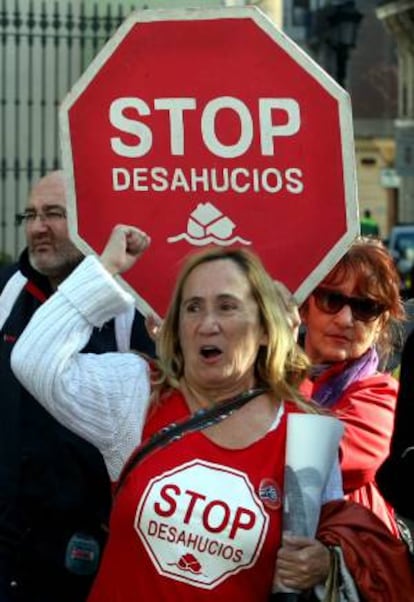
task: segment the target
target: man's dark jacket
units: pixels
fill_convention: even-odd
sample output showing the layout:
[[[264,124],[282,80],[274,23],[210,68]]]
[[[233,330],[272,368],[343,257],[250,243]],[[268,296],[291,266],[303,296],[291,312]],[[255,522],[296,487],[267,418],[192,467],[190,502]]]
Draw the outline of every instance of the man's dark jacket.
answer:
[[[111,499],[110,484],[102,457],[95,448],[59,424],[41,406],[17,381],[10,368],[10,355],[14,344],[36,309],[52,292],[47,279],[36,272],[29,265],[27,251],[24,251],[17,264],[4,268],[0,275],[0,293],[13,274],[19,271],[28,278],[28,283],[18,296],[1,330],[0,351],[0,602],[81,602],[85,600],[94,575],[77,575],[64,567],[68,543],[74,534],[79,537],[81,549],[84,536],[92,536],[102,549],[105,542],[105,531],[101,526],[107,524]],[[88,344],[83,351],[98,353],[117,350],[113,320],[99,330],[95,329]],[[131,335],[131,347],[153,356],[153,345],[146,332],[143,318],[136,312]],[[75,554],[88,554],[75,546]]]
[[[394,507],[397,512],[406,518],[414,520],[414,492],[412,484],[414,472],[414,331],[412,331],[406,340],[402,354],[400,373],[400,386],[397,401],[394,426],[389,456],[377,472],[376,479],[382,494]]]

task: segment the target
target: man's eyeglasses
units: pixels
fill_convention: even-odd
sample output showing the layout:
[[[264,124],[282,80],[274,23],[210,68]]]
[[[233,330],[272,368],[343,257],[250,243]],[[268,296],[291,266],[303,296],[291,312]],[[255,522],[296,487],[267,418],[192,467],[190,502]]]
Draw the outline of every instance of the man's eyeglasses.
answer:
[[[386,306],[370,298],[350,297],[336,291],[321,287],[318,287],[312,294],[316,305],[319,310],[325,313],[334,315],[340,311],[347,304],[350,308],[354,319],[365,322],[369,322],[374,320],[380,316],[385,310]]]
[[[66,210],[62,207],[53,207],[45,209],[43,212],[39,212],[32,210],[26,210],[22,213],[16,215],[16,220],[17,224],[33,224],[38,217],[42,222],[56,222],[66,218]]]

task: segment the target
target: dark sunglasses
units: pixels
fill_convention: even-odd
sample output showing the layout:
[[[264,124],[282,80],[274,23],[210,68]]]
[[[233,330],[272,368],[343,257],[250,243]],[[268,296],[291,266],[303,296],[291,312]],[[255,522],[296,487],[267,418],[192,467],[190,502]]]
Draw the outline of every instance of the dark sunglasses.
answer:
[[[321,311],[328,314],[336,314],[346,305],[350,307],[354,319],[365,322],[373,321],[381,315],[385,310],[386,306],[372,299],[356,297],[349,297],[337,291],[319,287],[311,294],[314,298],[317,308]]]

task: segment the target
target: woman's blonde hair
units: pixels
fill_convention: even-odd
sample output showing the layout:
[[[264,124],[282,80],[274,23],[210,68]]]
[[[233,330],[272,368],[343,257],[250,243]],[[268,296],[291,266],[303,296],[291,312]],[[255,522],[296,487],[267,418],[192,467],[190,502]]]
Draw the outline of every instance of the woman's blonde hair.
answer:
[[[256,385],[268,387],[278,399],[291,399],[309,411],[309,405],[303,401],[296,388],[305,376],[309,367],[308,359],[302,350],[296,343],[285,316],[283,305],[271,279],[257,255],[245,249],[220,247],[206,250],[188,257],[178,277],[171,301],[157,341],[157,350],[159,358],[158,369],[153,385],[156,399],[167,390],[179,387],[179,382],[184,372],[184,362],[179,337],[179,321],[184,287],[189,276],[195,268],[206,263],[221,260],[231,260],[245,276],[249,283],[252,295],[258,306],[260,322],[267,336],[268,344],[260,349],[255,363]]]

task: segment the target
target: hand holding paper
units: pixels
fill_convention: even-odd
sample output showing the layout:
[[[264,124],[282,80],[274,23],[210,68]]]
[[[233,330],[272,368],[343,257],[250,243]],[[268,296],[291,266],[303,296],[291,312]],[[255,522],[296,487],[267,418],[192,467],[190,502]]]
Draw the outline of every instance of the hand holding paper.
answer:
[[[305,414],[289,414],[288,419],[286,449],[286,460],[284,490],[283,532],[295,536],[310,538],[314,538],[319,520],[323,492],[338,455],[338,447],[343,431],[343,425],[338,419],[328,416]],[[279,583],[277,592],[292,592],[292,590]],[[285,599],[284,594],[280,594],[280,600]],[[296,565],[296,572],[300,570]]]

